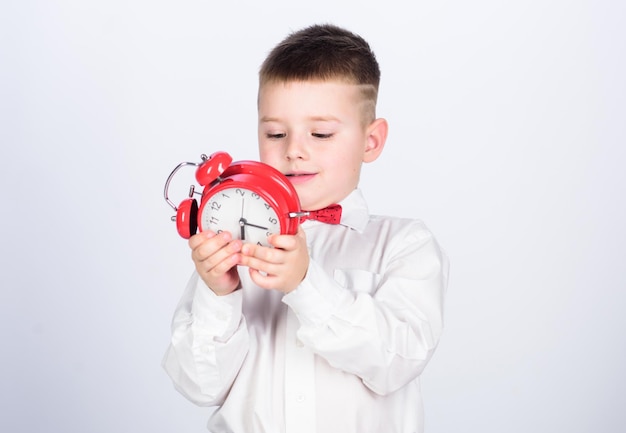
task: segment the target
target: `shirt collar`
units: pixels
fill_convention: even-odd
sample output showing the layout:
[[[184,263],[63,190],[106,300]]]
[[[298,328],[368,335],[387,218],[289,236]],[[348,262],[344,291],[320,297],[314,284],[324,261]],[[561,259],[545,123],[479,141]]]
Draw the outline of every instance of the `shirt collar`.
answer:
[[[356,230],[361,233],[363,232],[369,221],[369,211],[364,197],[360,189],[357,188],[350,193],[346,198],[339,202],[342,207],[342,214],[340,224]]]

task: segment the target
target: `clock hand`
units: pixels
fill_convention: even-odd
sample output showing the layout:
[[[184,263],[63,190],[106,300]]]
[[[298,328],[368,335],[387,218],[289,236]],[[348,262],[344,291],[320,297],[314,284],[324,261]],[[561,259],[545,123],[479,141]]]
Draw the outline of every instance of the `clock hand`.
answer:
[[[267,230],[267,227],[265,227],[249,223],[244,219],[243,220],[243,225],[250,226],[260,229]],[[241,222],[240,223],[241,225]]]
[[[247,225],[246,221],[244,218],[240,218],[239,222],[240,228],[240,236],[241,240],[245,240],[245,225]]]
[[[244,217],[244,209],[245,201],[242,197],[241,204],[242,202],[241,211],[241,216],[239,221],[240,229],[240,237],[242,241],[245,241],[245,226],[247,225],[247,221]]]

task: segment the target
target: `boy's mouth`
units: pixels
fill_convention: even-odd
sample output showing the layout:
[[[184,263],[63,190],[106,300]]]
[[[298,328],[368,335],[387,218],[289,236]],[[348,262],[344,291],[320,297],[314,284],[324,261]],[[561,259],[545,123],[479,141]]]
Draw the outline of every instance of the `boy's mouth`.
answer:
[[[315,173],[304,173],[306,172],[297,173],[293,172],[295,173],[287,173],[286,176],[293,184],[299,184],[307,181],[311,179],[315,176]]]

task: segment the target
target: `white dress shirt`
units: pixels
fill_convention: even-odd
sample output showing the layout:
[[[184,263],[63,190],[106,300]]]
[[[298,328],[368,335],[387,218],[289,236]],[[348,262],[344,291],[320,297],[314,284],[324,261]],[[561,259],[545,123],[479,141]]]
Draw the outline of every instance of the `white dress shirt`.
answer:
[[[194,272],[173,318],[171,343],[163,361],[164,367],[179,391],[195,404],[218,407],[207,424],[210,432],[259,433],[415,433],[423,431],[423,414],[419,376],[436,348],[443,327],[443,303],[447,282],[448,260],[432,235],[421,221],[370,215],[361,192],[357,189],[342,202],[342,224],[331,225],[313,221],[303,222],[311,259],[306,277],[296,289],[288,294],[260,288],[251,281],[246,268],[239,268],[243,288],[225,296],[216,296]]]

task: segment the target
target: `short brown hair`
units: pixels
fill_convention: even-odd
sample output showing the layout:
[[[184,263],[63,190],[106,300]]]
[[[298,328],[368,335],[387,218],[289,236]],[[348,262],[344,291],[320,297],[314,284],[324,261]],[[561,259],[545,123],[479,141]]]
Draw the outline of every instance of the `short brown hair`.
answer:
[[[380,69],[376,58],[368,43],[360,36],[340,27],[329,24],[320,24],[310,26],[290,34],[270,52],[261,66],[259,73],[259,89],[267,82],[314,81],[338,80],[348,83],[362,86],[364,99],[369,102],[371,120],[373,120],[380,79]]]

